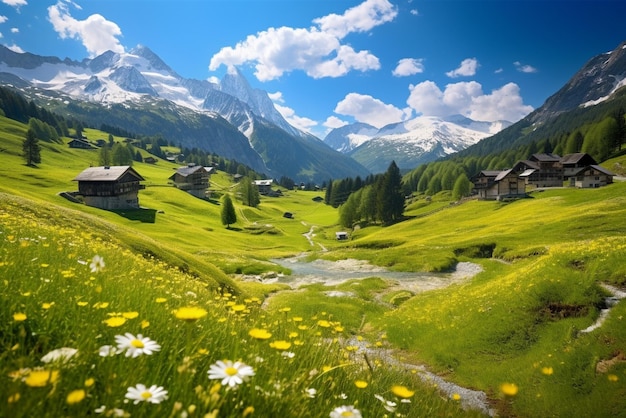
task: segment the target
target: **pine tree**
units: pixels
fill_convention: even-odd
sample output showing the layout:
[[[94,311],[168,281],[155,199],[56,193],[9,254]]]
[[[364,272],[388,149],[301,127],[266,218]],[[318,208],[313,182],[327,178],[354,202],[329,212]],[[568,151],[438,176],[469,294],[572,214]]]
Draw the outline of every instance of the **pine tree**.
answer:
[[[227,229],[230,229],[230,224],[236,223],[237,219],[235,209],[229,194],[226,194],[223,199],[222,205],[221,216],[221,221],[223,225],[226,225]]]
[[[377,206],[380,219],[384,224],[390,224],[401,219],[404,209],[404,197],[402,193],[402,179],[399,168],[393,160],[387,171],[382,178],[378,188],[379,192],[378,197],[378,202]]]
[[[28,129],[25,138],[23,142],[23,156],[28,166],[33,166],[38,163],[41,163],[41,148],[39,142],[32,129]]]
[[[252,180],[248,177],[244,177],[240,182],[240,189],[242,201],[243,204],[252,207],[257,207],[260,202],[260,198],[258,189],[253,185]]]

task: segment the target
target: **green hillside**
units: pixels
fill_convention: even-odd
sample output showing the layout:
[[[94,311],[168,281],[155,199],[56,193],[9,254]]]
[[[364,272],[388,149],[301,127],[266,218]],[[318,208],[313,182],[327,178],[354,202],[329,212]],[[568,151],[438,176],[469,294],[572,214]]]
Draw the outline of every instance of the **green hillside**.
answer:
[[[243,207],[236,198],[236,185],[224,172],[211,176],[212,200],[195,199],[166,182],[176,165],[161,161],[154,165],[135,163],[134,168],[147,180],[139,195],[141,211],[109,212],[70,202],[57,193],[78,189],[73,177],[97,160],[97,150],[72,150],[65,144],[42,143],[42,163],[28,168],[20,154],[26,126],[0,117],[0,330],[0,416],[87,416],[98,410],[111,417],[118,408],[133,416],[250,416],[327,417],[335,408],[352,406],[364,416],[481,416],[491,407],[500,416],[626,416],[622,403],[626,392],[624,301],[609,304],[610,286],[624,289],[626,282],[626,201],[626,182],[597,189],[559,189],[532,193],[530,198],[509,203],[472,200],[452,205],[444,193],[408,204],[407,220],[388,227],[373,226],[352,231],[349,241],[336,241],[338,210],[312,199],[321,193],[285,190],[281,198],[262,198],[258,208]],[[328,286],[312,284],[293,289],[281,284],[240,276],[287,271],[269,259],[296,255],[308,251],[310,260],[366,260],[394,271],[451,272],[461,261],[480,273],[459,281],[448,274],[437,275],[444,287],[426,291],[427,285],[371,277]],[[126,332],[148,336],[162,347],[150,355],[100,357],[101,349]],[[219,360],[242,361],[256,373],[233,389],[218,385],[205,374]],[[140,384],[161,386],[169,392],[166,400],[150,390],[145,396],[156,403],[125,403],[127,388]],[[232,192],[238,220],[231,230],[220,224],[220,196]],[[63,346],[80,350],[68,363],[41,361],[42,356]],[[457,387],[422,380],[419,364]],[[465,388],[484,392],[489,402],[479,406]],[[590,331],[604,309],[611,307],[605,321]],[[313,245],[302,235],[313,230]],[[100,269],[96,255],[104,259],[105,267]],[[294,213],[293,219],[283,217],[284,212]]]

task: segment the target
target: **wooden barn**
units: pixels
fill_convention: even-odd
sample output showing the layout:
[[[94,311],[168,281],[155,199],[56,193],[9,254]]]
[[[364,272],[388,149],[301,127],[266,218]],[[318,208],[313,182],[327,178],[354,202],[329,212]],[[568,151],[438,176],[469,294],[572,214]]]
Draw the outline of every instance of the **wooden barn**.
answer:
[[[175,173],[171,176],[169,178],[173,183],[175,187],[197,197],[202,198],[206,197],[207,190],[209,187],[209,180],[210,174],[205,167],[191,163],[186,166],[178,168]]]
[[[138,209],[139,205],[138,192],[146,187],[139,182],[146,180],[130,166],[101,166],[99,167],[89,167],[82,172],[73,180],[78,182],[79,194],[83,196],[86,205],[108,210],[127,209]]]

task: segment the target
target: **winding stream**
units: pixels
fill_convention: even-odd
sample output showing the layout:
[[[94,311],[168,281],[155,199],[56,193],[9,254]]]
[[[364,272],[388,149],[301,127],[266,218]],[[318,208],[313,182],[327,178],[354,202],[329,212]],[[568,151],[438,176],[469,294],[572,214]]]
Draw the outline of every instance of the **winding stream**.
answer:
[[[482,271],[482,267],[477,264],[466,262],[458,263],[454,272],[448,273],[398,272],[388,270],[379,266],[375,266],[364,260],[349,259],[334,261],[319,259],[309,262],[305,261],[305,255],[288,258],[274,259],[270,261],[291,270],[291,275],[280,275],[263,281],[267,283],[277,282],[286,284],[293,288],[297,288],[303,285],[317,283],[328,285],[336,285],[352,279],[362,279],[370,277],[377,277],[396,281],[398,287],[415,292],[430,290],[444,287],[471,277]]]

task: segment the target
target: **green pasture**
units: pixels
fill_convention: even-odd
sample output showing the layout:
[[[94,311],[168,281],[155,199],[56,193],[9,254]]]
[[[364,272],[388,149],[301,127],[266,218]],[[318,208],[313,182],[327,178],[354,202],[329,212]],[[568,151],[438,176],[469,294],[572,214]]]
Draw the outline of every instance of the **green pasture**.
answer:
[[[323,193],[283,190],[283,197],[263,198],[257,209],[244,206],[236,199],[237,185],[223,172],[211,176],[212,199],[200,200],[172,187],[167,180],[177,165],[161,161],[154,165],[137,163],[133,166],[146,180],[138,211],[108,212],[67,201],[57,193],[78,189],[72,178],[97,160],[97,151],[73,150],[65,145],[43,143],[42,164],[27,168],[20,155],[25,126],[0,117],[0,251],[1,315],[0,320],[0,370],[4,377],[22,369],[43,366],[39,357],[58,346],[79,346],[85,353],[76,368],[62,367],[60,384],[43,388],[26,387],[19,378],[0,379],[0,393],[16,418],[34,411],[60,411],[63,416],[81,416],[105,404],[123,409],[124,386],[132,384],[127,363],[116,357],[101,367],[97,348],[120,331],[147,334],[164,346],[157,368],[148,356],[137,359],[138,374],[171,390],[168,402],[133,410],[133,416],[177,416],[176,401],[188,414],[192,404],[200,417],[218,410],[220,416],[241,416],[277,413],[287,416],[327,416],[337,403],[356,406],[366,416],[479,416],[479,411],[462,409],[464,400],[446,396],[422,383],[408,365],[420,365],[461,386],[485,392],[498,415],[517,417],[626,416],[626,353],[625,301],[616,302],[602,326],[584,333],[599,318],[609,294],[602,283],[624,288],[626,277],[626,182],[585,190],[567,188],[532,192],[529,198],[510,202],[467,201],[453,204],[445,193],[430,197],[417,196],[407,205],[406,220],[390,227],[366,226],[349,231],[349,241],[336,241],[338,210],[312,200]],[[312,284],[295,289],[241,277],[271,272],[290,273],[269,260],[307,252],[309,259],[359,259],[397,271],[451,273],[459,261],[478,264],[483,272],[445,288],[423,292],[404,290],[399,282],[372,277],[331,286]],[[250,365],[258,356],[265,360],[256,366],[255,384],[233,391],[214,388],[198,374],[186,375],[186,370],[204,370],[217,359],[239,359]],[[277,339],[291,342],[292,359],[263,344],[256,345],[247,332],[252,328],[268,329]],[[170,311],[186,304],[206,308],[208,317],[190,325],[176,321]],[[220,199],[226,192],[233,195],[238,221],[227,230],[220,222]],[[137,311],[140,318],[126,320],[127,328],[114,329],[103,323],[111,315]],[[66,395],[93,377],[97,386],[84,388],[88,396],[76,405],[68,405]],[[392,385],[404,385],[417,392],[408,405],[390,391]],[[104,257],[107,269],[94,275],[83,263],[97,254]],[[407,363],[406,367],[388,367],[380,348]],[[356,339],[374,350],[370,359],[350,344]],[[311,404],[303,393],[312,386],[321,391]],[[398,402],[391,413],[375,395]],[[25,313],[28,319],[15,322],[15,313]],[[359,390],[354,381],[367,381],[367,388]],[[98,310],[98,302],[110,302],[110,308]],[[84,368],[96,363],[97,374]],[[95,320],[85,327],[85,315]],[[142,329],[142,318],[151,324]],[[313,245],[305,236],[311,232]]]

